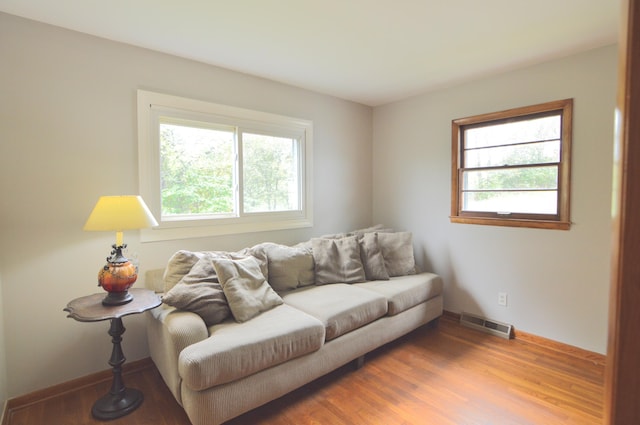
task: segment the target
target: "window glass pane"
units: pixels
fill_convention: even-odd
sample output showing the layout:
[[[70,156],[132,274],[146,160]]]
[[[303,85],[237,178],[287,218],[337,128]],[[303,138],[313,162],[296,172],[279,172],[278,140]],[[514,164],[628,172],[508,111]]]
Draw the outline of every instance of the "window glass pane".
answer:
[[[480,171],[476,170],[466,171],[463,172],[463,190],[507,190],[530,189],[556,189],[558,180],[558,169],[556,165],[552,166],[528,167],[485,170]]]
[[[243,195],[245,212],[266,212],[299,210],[299,175],[298,143],[296,139],[247,133],[243,133],[242,137],[243,147],[243,174],[244,188]]]
[[[161,191],[161,202],[162,216],[214,214],[228,214],[234,211],[233,177],[234,155],[234,131],[223,130],[165,123],[160,123]]]
[[[495,192],[469,192],[463,193],[463,200],[462,211],[489,212],[508,213],[557,214],[557,191],[525,191]]]
[[[534,141],[551,140],[560,139],[561,133],[561,119],[560,115],[551,116],[494,124],[490,124],[478,127],[471,127],[464,130],[465,149],[522,143]]]
[[[538,164],[560,162],[560,140],[554,140],[554,141],[517,145],[504,146],[470,150],[466,150],[464,155],[464,165],[466,168],[477,167],[487,167],[509,165]]]

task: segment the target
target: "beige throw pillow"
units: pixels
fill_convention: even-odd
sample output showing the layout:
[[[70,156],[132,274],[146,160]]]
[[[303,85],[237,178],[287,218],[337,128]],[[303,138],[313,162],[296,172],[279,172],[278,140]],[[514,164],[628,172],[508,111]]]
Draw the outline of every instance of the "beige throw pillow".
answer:
[[[413,250],[412,233],[408,232],[397,232],[395,233],[378,233],[378,241],[385,263],[386,269],[390,277],[415,274],[415,262]]]
[[[322,239],[341,239],[347,237],[356,236],[360,237],[366,233],[381,232],[393,232],[394,229],[386,228],[381,224],[380,224],[369,227],[355,230],[347,232],[332,234],[327,234],[320,237]]]
[[[365,274],[367,280],[389,280],[389,275],[386,268],[384,259],[378,241],[378,233],[365,233],[359,238],[360,244],[361,257]]]
[[[333,283],[351,283],[362,282],[366,280],[364,269],[360,255],[360,247],[357,236],[338,239],[333,239],[315,238],[311,240],[313,256],[315,264],[315,284],[319,285]]]
[[[284,302],[270,286],[261,270],[260,265],[255,257],[249,256],[241,259],[213,258],[212,261],[232,313],[237,322],[244,322]]]

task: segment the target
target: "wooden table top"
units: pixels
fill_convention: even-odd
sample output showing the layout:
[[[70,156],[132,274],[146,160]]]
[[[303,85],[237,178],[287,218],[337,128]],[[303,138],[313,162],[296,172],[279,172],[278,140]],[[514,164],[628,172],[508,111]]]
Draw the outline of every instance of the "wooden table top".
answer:
[[[114,319],[133,314],[138,314],[157,307],[161,304],[161,300],[158,294],[151,290],[142,288],[135,288],[128,291],[133,297],[132,301],[123,305],[113,306],[102,305],[102,301],[107,294],[106,292],[98,293],[78,298],[70,301],[64,311],[69,312],[68,316],[82,322],[90,322]]]

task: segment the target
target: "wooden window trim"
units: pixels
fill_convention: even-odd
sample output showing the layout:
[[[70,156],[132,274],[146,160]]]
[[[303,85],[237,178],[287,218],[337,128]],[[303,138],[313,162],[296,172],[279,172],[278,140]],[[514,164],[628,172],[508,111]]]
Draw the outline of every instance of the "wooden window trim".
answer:
[[[534,228],[565,230],[569,230],[571,223],[570,218],[571,156],[572,122],[573,99],[566,99],[544,103],[452,120],[451,209],[450,222],[455,223]],[[554,111],[562,111],[562,139],[559,168],[558,185],[559,198],[558,203],[558,213],[555,219],[550,219],[547,215],[541,216],[528,215],[524,218],[518,214],[512,214],[510,218],[498,216],[494,213],[468,212],[461,211],[461,179],[460,175],[461,165],[461,129],[469,125],[503,120]]]

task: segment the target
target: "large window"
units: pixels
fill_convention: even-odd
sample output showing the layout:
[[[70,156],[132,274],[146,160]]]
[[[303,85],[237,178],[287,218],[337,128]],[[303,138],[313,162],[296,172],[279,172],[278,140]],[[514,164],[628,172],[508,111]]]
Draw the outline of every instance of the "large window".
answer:
[[[312,226],[311,207],[311,159],[312,123],[308,121],[139,90],[138,95],[140,190],[160,224],[159,228],[143,231],[143,240],[159,240],[277,229]]]
[[[572,107],[572,99],[453,120],[452,125],[452,189],[451,222],[560,229],[570,229],[569,203],[570,199],[570,166]]]

